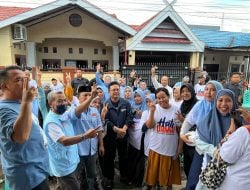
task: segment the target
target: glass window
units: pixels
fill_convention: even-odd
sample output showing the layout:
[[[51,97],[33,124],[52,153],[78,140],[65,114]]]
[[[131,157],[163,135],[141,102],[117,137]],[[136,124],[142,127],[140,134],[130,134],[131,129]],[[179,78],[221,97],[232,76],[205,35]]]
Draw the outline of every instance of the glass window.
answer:
[[[48,47],[44,47],[44,49],[43,47],[44,53],[48,53]]]
[[[94,49],[94,54],[98,54],[98,49]]]
[[[53,47],[53,53],[57,53],[57,48],[55,47]]]
[[[73,54],[73,48],[69,48],[69,54]]]
[[[83,48],[79,48],[79,54],[83,54]]]

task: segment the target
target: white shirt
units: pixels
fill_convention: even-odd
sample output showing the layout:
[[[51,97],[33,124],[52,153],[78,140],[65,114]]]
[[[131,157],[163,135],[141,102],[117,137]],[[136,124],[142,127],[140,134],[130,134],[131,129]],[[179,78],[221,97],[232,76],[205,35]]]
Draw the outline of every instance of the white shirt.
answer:
[[[175,106],[171,105],[172,106],[168,109],[161,108],[157,103],[156,108],[154,115],[154,119],[156,123],[153,132],[151,136],[150,145],[150,149],[159,154],[169,156],[175,156],[177,148],[178,142],[178,135],[176,129],[175,118],[176,120],[176,115],[175,113],[180,110]]]
[[[240,128],[236,130],[222,146],[220,150],[220,154],[223,160],[231,164],[233,164],[228,166],[227,170],[227,174],[224,181],[219,189],[224,190],[246,190],[250,189],[250,135],[248,131],[245,127],[240,127]]]
[[[163,87],[163,85],[157,81],[156,77],[152,77],[152,82],[155,89],[157,89],[161,87]],[[173,97],[173,89],[169,86],[168,85],[163,88],[165,88],[169,91],[170,97],[171,100]]]
[[[149,148],[151,137],[153,130],[153,128],[149,129],[151,128],[148,128],[145,134],[144,141],[144,153],[147,157],[149,153]],[[142,127],[145,123],[147,120],[149,116],[149,110],[145,110],[142,114],[141,119],[139,125],[141,129]]]
[[[205,85],[196,84],[194,87],[197,99],[200,100],[204,99],[204,95],[205,87],[207,85],[203,84]]]
[[[133,121],[135,122],[133,127],[131,127],[128,129],[129,137],[129,142],[132,146],[138,150],[140,150],[141,142],[142,132],[141,128],[143,127],[139,125],[141,119],[135,119],[134,117]]]
[[[63,92],[64,92],[64,87],[62,83],[58,83],[55,85],[52,84],[50,87],[51,90],[56,92],[60,92],[58,91]]]

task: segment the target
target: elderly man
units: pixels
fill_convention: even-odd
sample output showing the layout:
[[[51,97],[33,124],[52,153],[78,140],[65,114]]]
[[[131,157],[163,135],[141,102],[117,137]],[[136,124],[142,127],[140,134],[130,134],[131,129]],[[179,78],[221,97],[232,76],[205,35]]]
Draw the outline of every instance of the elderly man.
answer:
[[[170,96],[170,98],[173,98],[173,89],[168,85],[169,81],[169,77],[167,76],[166,75],[161,77],[161,83],[158,82],[156,78],[156,68],[158,67],[154,66],[153,66],[151,70],[152,77],[150,78],[152,78],[152,82],[155,89],[157,89],[161,87],[162,87],[166,88],[169,92]]]
[[[97,136],[97,129],[90,129],[84,133],[80,133],[77,135],[75,135],[73,126],[75,126],[76,119],[80,118],[82,112],[87,109],[91,100],[97,96],[96,87],[95,88],[88,99],[78,106],[67,111],[67,101],[65,96],[63,92],[50,92],[48,95],[48,102],[51,108],[44,122],[44,129],[46,136],[48,140],[48,148],[50,159],[50,168],[53,175],[57,177],[57,182],[61,190],[76,190],[81,189],[77,179],[76,174],[76,170],[79,162],[79,158],[78,149],[76,144],[86,140]]]
[[[44,190],[49,189],[47,178],[49,169],[48,165],[49,161],[46,145],[46,141],[37,119],[32,113],[31,108],[31,103],[36,92],[34,87],[28,88],[28,79],[20,67],[16,66],[10,66],[0,71],[0,83],[3,94],[0,101],[0,146],[0,150],[2,154],[2,158],[3,170],[10,189],[21,190],[39,189]]]

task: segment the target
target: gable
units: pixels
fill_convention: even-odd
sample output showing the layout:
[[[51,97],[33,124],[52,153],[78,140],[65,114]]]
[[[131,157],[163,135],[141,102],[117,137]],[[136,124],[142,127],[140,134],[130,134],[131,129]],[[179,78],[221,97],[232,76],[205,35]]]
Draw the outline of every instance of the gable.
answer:
[[[128,26],[128,25],[109,14],[92,4],[87,1],[83,0],[71,1],[73,0],[58,0],[53,2],[22,13],[8,18],[4,20],[0,21],[0,28],[1,28],[12,25],[13,24],[20,23],[24,22],[23,23],[36,19],[41,19],[44,17],[59,11],[76,7],[78,7],[89,13],[91,15],[97,18],[102,22],[106,23],[107,25],[111,26],[116,29],[130,35],[133,35],[137,32],[132,28]]]
[[[143,43],[169,43],[186,44],[190,44],[191,42],[176,25],[169,16],[167,19],[166,19],[155,28],[140,41]]]
[[[174,10],[171,5],[167,5],[166,8],[161,11],[147,22],[143,23],[143,26],[135,27],[139,30],[138,33],[127,41],[127,50],[136,50],[147,51],[145,50],[154,51],[170,51],[193,52],[204,52],[204,46],[203,42],[198,39],[190,29],[179,15]]]

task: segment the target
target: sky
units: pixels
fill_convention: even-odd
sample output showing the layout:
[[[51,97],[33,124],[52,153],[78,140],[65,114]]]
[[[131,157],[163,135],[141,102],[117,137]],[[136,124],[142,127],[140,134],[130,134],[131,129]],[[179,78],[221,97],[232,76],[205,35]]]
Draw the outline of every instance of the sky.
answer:
[[[246,32],[250,32],[250,0],[170,0],[167,2],[173,3],[174,8],[184,20],[187,24],[196,25],[205,25],[220,26],[222,30],[229,31]],[[165,0],[155,0],[151,1],[147,0],[89,0],[90,3],[94,4],[111,14],[115,14],[121,20],[128,24],[138,25],[142,23],[163,9],[166,5]],[[13,6],[32,7],[36,7],[54,1],[52,0],[0,0],[0,5]]]

